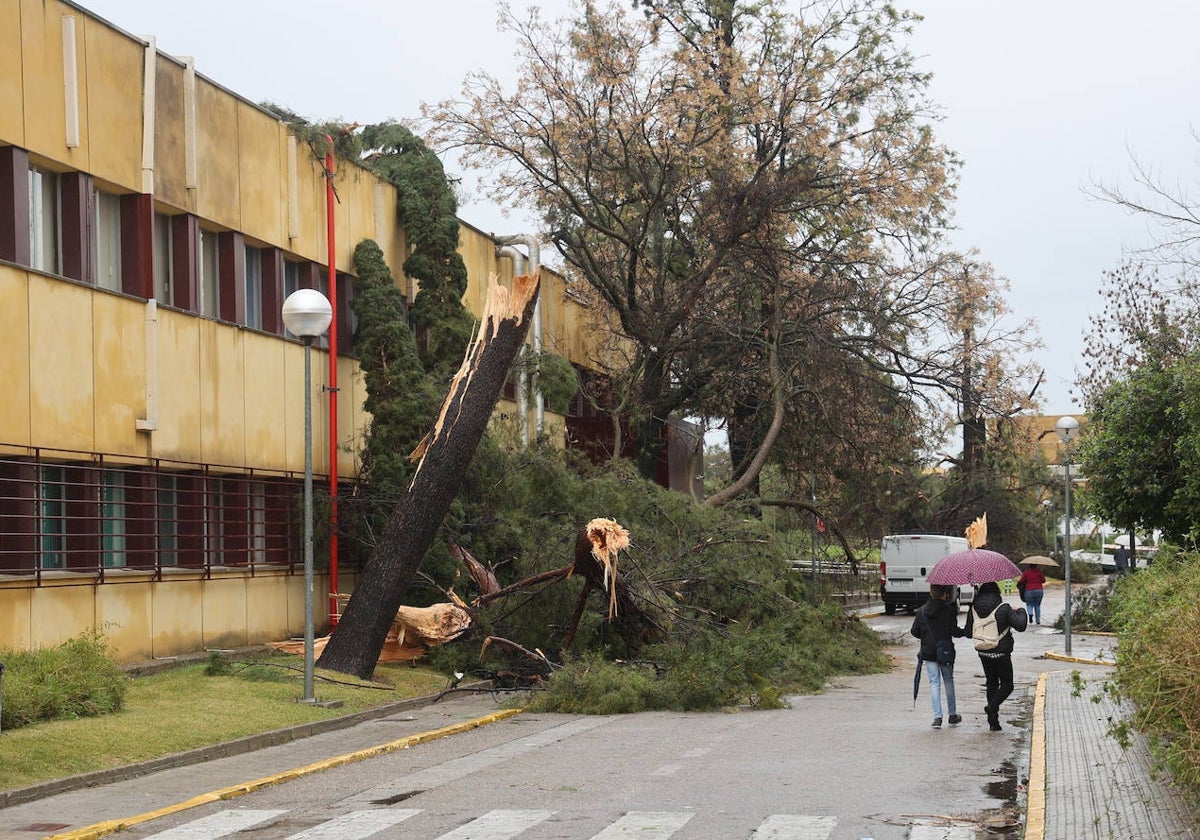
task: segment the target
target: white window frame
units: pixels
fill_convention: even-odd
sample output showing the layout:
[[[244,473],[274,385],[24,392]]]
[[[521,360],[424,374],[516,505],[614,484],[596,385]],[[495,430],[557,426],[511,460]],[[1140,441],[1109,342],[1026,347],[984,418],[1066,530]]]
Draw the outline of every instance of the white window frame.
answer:
[[[121,241],[122,237],[121,218],[121,196],[98,189],[93,189],[93,212],[94,218],[92,251],[95,269],[95,286],[112,291],[121,291],[122,287]]]
[[[62,260],[61,216],[61,176],[57,173],[35,167],[29,167],[29,208],[30,268],[48,273],[61,274]]]
[[[219,289],[220,285],[219,274],[219,234],[215,231],[201,227],[199,233],[199,314],[212,318],[219,318]]]
[[[253,329],[261,330],[263,326],[263,280],[262,264],[264,249],[246,244],[245,249],[245,312],[246,326]]]
[[[174,286],[173,253],[173,224],[172,217],[166,213],[155,212],[153,221],[154,237],[154,296],[161,305],[174,306],[173,293]]]

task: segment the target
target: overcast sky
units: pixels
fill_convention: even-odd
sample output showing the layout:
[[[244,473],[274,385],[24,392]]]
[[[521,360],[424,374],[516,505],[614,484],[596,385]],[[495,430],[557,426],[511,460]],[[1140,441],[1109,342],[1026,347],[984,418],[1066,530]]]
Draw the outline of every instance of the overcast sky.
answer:
[[[1078,412],[1070,397],[1089,315],[1102,309],[1098,293],[1102,272],[1116,268],[1128,249],[1149,242],[1146,221],[1088,197],[1083,189],[1096,180],[1130,186],[1130,151],[1159,171],[1167,184],[1195,184],[1200,148],[1191,135],[1200,94],[1199,3],[1189,0],[1008,0],[896,0],[924,16],[910,47],[933,75],[932,96],[944,111],[936,132],[964,160],[953,240],[960,249],[974,248],[1012,283],[1011,309],[1036,321],[1046,347],[1036,355],[1048,374],[1042,394],[1046,414]],[[481,68],[504,80],[514,78],[512,49],[497,38],[494,0],[237,0],[182,4],[173,0],[91,0],[83,5],[129,33],[154,37],[160,51],[194,58],[198,72],[253,101],[272,100],[314,120],[341,119],[363,123],[418,117],[420,103],[456,96],[465,73]],[[475,201],[460,207],[460,217],[483,230],[502,234],[530,232],[524,217],[505,217],[499,209]],[[550,17],[569,9],[569,0],[545,0],[539,4]],[[513,0],[514,9],[531,4]]]

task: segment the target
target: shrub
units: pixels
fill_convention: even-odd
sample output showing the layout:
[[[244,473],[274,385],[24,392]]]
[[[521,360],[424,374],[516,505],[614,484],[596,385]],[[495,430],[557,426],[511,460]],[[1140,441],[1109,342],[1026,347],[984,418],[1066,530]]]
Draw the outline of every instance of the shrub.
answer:
[[[1133,724],[1150,735],[1152,746],[1172,772],[1177,782],[1195,797],[1200,797],[1200,678],[1200,560],[1200,555],[1193,553],[1173,555],[1163,552],[1156,557],[1153,566],[1121,580],[1112,607],[1119,636],[1116,682],[1122,694],[1134,703]]]
[[[1116,628],[1114,623],[1112,611],[1117,579],[1109,579],[1098,587],[1091,587],[1072,593],[1071,623],[1074,630],[1089,630],[1103,632],[1114,632]],[[1064,629],[1064,618],[1060,615],[1056,620],[1054,626],[1059,629]]]
[[[94,633],[70,639],[58,646],[31,652],[6,650],[0,656],[5,665],[0,729],[12,729],[39,721],[94,716],[117,711],[123,707],[128,679],[111,658],[108,644],[100,634]]]

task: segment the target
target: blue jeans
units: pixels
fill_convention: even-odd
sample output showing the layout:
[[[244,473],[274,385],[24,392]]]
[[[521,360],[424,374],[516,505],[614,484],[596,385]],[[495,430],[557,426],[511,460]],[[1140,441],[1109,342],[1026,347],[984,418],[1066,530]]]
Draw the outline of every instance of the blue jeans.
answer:
[[[1040,612],[1044,591],[1041,589],[1026,590],[1025,595],[1025,602],[1026,608],[1029,618],[1037,623],[1041,624]]]
[[[944,683],[949,716],[957,714],[953,666],[940,665],[935,661],[924,661],[927,676],[930,686],[930,693],[934,718],[942,718],[941,688]]]

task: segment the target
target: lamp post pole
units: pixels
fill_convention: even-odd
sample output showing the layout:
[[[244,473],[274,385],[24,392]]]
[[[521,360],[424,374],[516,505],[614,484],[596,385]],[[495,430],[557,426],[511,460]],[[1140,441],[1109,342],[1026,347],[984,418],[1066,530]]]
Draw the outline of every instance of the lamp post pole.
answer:
[[[1070,655],[1072,650],[1071,618],[1072,614],[1071,583],[1071,499],[1070,454],[1068,449],[1064,464],[1065,484],[1064,490],[1065,500],[1065,522],[1064,526],[1065,536],[1064,558],[1065,588],[1065,609],[1064,616],[1065,654]]]
[[[1064,446],[1064,474],[1065,478],[1064,487],[1065,506],[1064,529],[1065,542],[1064,549],[1065,600],[1064,615],[1065,654],[1069,656],[1072,648],[1071,625],[1072,602],[1071,597],[1071,462],[1071,443],[1078,434],[1079,424],[1075,417],[1065,416],[1056,421],[1055,429]]]
[[[305,621],[304,636],[304,695],[301,702],[315,703],[314,680],[314,614],[313,523],[312,414],[311,351],[312,340],[326,331],[332,319],[332,308],[327,298],[316,289],[300,289],[288,296],[283,305],[283,320],[288,330],[301,339],[304,345],[304,516],[303,553],[305,583],[304,598]]]
[[[304,702],[314,702],[314,611],[313,508],[311,372],[311,352],[312,336],[302,336],[304,347],[304,403],[305,407],[304,422],[304,438],[305,456],[303,557],[305,582],[304,601],[305,617],[304,640]]]

